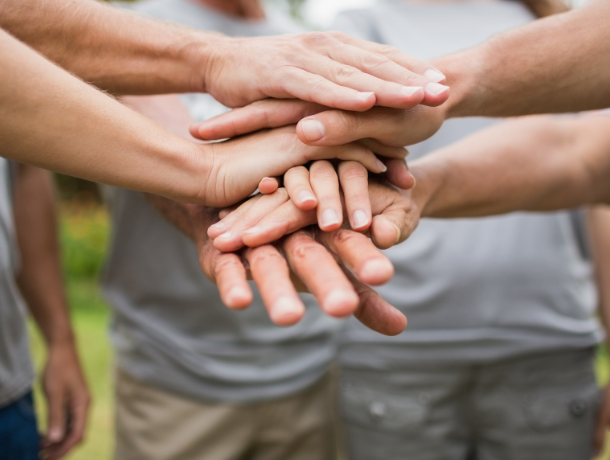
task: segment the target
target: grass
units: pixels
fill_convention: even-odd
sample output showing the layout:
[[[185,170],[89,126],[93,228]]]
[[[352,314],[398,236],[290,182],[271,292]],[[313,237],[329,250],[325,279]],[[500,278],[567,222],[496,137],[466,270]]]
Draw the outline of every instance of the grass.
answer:
[[[108,217],[104,208],[72,205],[61,207],[61,232],[64,267],[73,323],[77,338],[83,365],[93,398],[86,440],[66,457],[67,460],[111,460],[113,451],[113,420],[112,355],[108,337],[109,310],[101,297],[96,279],[103,257],[108,238]],[[44,364],[45,354],[43,343],[35,327],[31,324],[32,350],[36,367],[40,373]],[[596,370],[600,384],[604,384],[610,380],[609,352],[603,347],[598,355]],[[46,411],[39,383],[34,387],[41,429],[44,430]],[[598,460],[610,460],[610,451],[609,442],[604,453]]]

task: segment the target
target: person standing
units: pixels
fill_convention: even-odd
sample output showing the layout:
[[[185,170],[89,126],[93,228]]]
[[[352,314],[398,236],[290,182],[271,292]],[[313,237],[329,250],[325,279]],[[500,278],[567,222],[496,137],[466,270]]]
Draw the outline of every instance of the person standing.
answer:
[[[397,270],[393,281],[376,290],[409,317],[409,329],[398,337],[389,339],[370,333],[349,320],[340,344],[342,415],[351,460],[388,459],[565,459],[590,459],[593,454],[593,442],[599,397],[593,369],[594,348],[603,336],[594,316],[596,304],[595,290],[579,213],[561,212],[549,214],[518,214],[474,220],[424,220],[409,240],[387,251]],[[346,12],[338,18],[335,27],[367,39],[399,47],[403,51],[427,59],[471,47],[497,33],[522,25],[534,19],[527,7],[521,2],[399,2],[381,1],[371,9]],[[448,120],[434,137],[410,148],[411,158],[418,158],[496,122],[488,119]]]
[[[61,275],[52,181],[47,172],[31,166],[13,164],[0,157],[0,460],[38,460],[42,444],[46,459],[55,460],[62,457],[81,441],[85,427],[89,401],[89,395],[79,362],[67,309],[67,303]],[[42,381],[48,409],[48,430],[43,439],[39,438],[32,393],[34,370],[31,362],[25,312],[29,309],[41,332],[47,348],[47,358]]]
[[[103,291],[113,310],[112,339],[117,359],[116,397],[116,459],[172,460],[206,458],[225,460],[244,458],[271,460],[333,459],[335,453],[334,386],[330,368],[335,355],[334,337],[342,322],[323,314],[310,294],[300,295],[307,308],[303,321],[288,328],[279,328],[271,322],[258,291],[254,289],[254,301],[247,311],[231,311],[223,305],[216,287],[201,273],[195,244],[182,233],[178,222],[169,222],[154,208],[155,199],[123,189],[106,190],[110,205],[113,227],[112,244],[103,277]],[[139,13],[205,30],[240,36],[263,36],[298,32],[302,29],[273,8],[263,10],[258,0],[248,2],[257,14],[237,9],[241,1],[151,0],[130,6]],[[194,120],[203,120],[227,109],[208,95],[189,94],[181,97],[179,103],[186,107]],[[156,98],[161,113],[171,114],[176,98]]]

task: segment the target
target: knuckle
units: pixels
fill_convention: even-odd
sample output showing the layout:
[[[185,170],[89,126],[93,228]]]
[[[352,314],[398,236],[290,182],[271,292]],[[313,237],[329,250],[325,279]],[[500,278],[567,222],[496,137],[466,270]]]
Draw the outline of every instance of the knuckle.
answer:
[[[337,244],[341,245],[345,245],[357,242],[359,238],[360,234],[353,231],[346,229],[342,228],[332,233],[333,238]]]
[[[304,33],[301,37],[304,44],[311,45],[321,45],[328,44],[332,39],[328,33],[316,31]]]
[[[368,178],[368,173],[365,167],[360,163],[352,161],[348,161],[346,162],[342,162],[339,166],[339,171],[342,183],[344,181],[350,182],[355,181],[361,181],[364,179]]]
[[[339,82],[350,80],[352,80],[358,76],[361,72],[355,68],[347,65],[337,65],[334,70],[335,79]]]
[[[329,36],[335,39],[340,40],[348,39],[349,38],[348,34],[347,34],[343,32],[334,30],[335,31],[330,31],[326,32]]]
[[[380,54],[374,53],[364,53],[361,57],[360,62],[361,60],[361,66],[365,69],[370,70],[374,70],[380,67],[389,63],[390,59]]]
[[[286,261],[277,251],[272,249],[271,247],[263,246],[264,247],[255,248],[249,252],[251,264],[271,265],[269,264],[277,265],[286,266]]]
[[[329,167],[319,167],[311,170],[311,178],[312,182],[320,181],[327,182],[331,181],[336,182],[337,180],[337,175],[333,167],[329,163]]]
[[[377,52],[384,55],[389,56],[398,54],[402,54],[401,53],[398,48],[395,47],[390,45],[379,45],[376,49]]]
[[[302,261],[308,258],[312,258],[316,259],[320,254],[321,246],[313,241],[308,239],[297,239],[299,240],[294,240],[291,246],[291,254],[292,258],[296,261]]]

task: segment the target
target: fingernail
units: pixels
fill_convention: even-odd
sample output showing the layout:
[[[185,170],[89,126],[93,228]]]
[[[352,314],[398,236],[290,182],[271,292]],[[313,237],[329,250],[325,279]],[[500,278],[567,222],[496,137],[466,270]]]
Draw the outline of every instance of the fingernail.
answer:
[[[231,232],[227,232],[218,236],[216,239],[226,239],[224,240],[231,238],[232,236]]]
[[[325,136],[325,129],[324,125],[320,122],[316,120],[301,120],[301,128],[306,139],[311,142],[317,141],[321,139]]]
[[[394,244],[397,244],[400,240],[401,236],[401,232],[399,228],[393,223],[391,225],[396,229],[397,235]]]
[[[409,86],[403,86],[401,90],[402,94],[409,97],[421,91],[423,94],[423,87]]]
[[[224,222],[217,222],[210,227],[213,229],[219,231],[223,231],[227,226]]]
[[[367,100],[371,97],[369,96],[376,94],[372,92],[360,92],[357,94],[357,98],[363,100]]]
[[[51,428],[49,431],[47,436],[49,441],[54,442],[60,441],[62,437],[62,433],[60,429],[56,428]]]
[[[296,302],[291,297],[282,297],[273,304],[271,315],[272,322],[291,322],[299,319],[304,311],[303,306]]]
[[[437,83],[446,79],[445,75],[444,75],[440,72],[434,69],[429,69],[425,71],[424,76],[433,82]]]
[[[385,173],[387,170],[387,166],[382,162],[378,159],[376,159],[378,169],[379,169],[381,173]]]
[[[354,228],[360,228],[364,227],[369,223],[369,219],[367,215],[364,211],[360,210],[358,210],[354,212],[353,216],[353,220]]]
[[[249,292],[245,289],[241,287],[234,287],[228,292],[226,300],[229,308],[239,308],[244,306],[244,301],[249,300]]]
[[[322,227],[329,227],[338,223],[340,223],[340,220],[337,214],[334,210],[330,209],[326,209],[322,214],[320,223]]]
[[[310,192],[307,190],[303,190],[298,194],[298,198],[301,203],[305,203],[311,201],[315,201],[316,199],[314,195]]]
[[[436,83],[428,83],[425,88],[426,89],[426,93],[430,94],[434,96],[441,94],[441,93],[446,91],[450,88],[447,86]]]
[[[343,317],[353,313],[354,309],[358,306],[359,300],[358,296],[353,292],[348,291],[334,290],[326,297],[324,303],[326,312],[334,316]]]
[[[261,231],[261,227],[259,226],[254,226],[244,231],[243,233],[254,234],[258,233]]]

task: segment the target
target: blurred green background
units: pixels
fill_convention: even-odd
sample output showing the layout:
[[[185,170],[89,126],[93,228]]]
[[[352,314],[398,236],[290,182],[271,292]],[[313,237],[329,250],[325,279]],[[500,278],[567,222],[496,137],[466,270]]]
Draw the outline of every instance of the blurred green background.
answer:
[[[71,307],[71,314],[76,333],[81,357],[93,399],[86,440],[66,458],[73,460],[108,460],[112,458],[113,446],[113,422],[112,355],[108,338],[109,310],[101,297],[98,286],[98,279],[110,233],[108,211],[101,201],[95,186],[86,182],[58,175],[58,181],[61,196],[60,213],[61,236],[64,270]],[[41,373],[45,357],[44,347],[37,329],[31,324],[32,345],[37,371]],[[607,382],[610,376],[607,350],[601,347],[598,356],[597,368],[600,384]],[[46,411],[39,383],[36,387],[36,401],[43,431]],[[610,449],[606,449],[602,459],[610,460]]]

